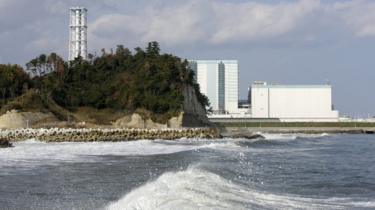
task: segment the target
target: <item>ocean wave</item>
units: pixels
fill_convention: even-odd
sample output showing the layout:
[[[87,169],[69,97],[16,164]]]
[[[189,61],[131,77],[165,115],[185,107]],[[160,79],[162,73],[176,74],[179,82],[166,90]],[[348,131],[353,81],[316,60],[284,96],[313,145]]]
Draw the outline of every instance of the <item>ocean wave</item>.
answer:
[[[284,134],[280,134],[262,133],[257,133],[261,135],[266,139],[269,140],[289,140],[304,139],[308,139],[323,138],[331,135],[326,133],[318,134],[306,134],[298,133]]]
[[[219,149],[224,150],[240,148],[234,142],[224,141],[208,141],[202,140],[202,142],[196,141],[193,143],[188,143],[187,140],[175,141],[171,141],[159,140],[155,141],[145,140],[130,141],[124,142],[73,142],[47,143],[39,141],[35,139],[30,139],[30,140],[14,143],[14,147],[2,149],[0,153],[0,168],[6,166],[12,166],[16,165],[20,167],[25,166],[31,166],[49,164],[57,164],[61,162],[77,162],[81,161],[90,162],[95,162],[101,156],[106,156],[110,155],[119,156],[142,156],[155,155],[170,154],[187,151],[191,151],[201,149]]]
[[[225,179],[216,174],[195,167],[191,167],[184,171],[172,172],[167,172],[163,174],[158,178],[143,185],[133,190],[117,201],[111,203],[105,208],[108,210],[133,209],[133,210],[176,209],[267,209],[332,209],[371,208],[375,207],[375,201],[355,201],[349,198],[333,198],[323,199],[302,197],[295,195],[279,195],[271,193],[254,190]]]
[[[103,142],[81,143],[68,142],[56,143],[46,143],[38,141],[34,139],[31,139],[26,141],[14,143],[14,147],[2,149],[0,153],[0,168],[3,166],[10,166],[14,165],[21,166],[30,166],[48,164],[53,164],[61,162],[91,161],[94,162],[96,157],[111,155],[125,156],[146,155],[169,154],[197,149],[203,146],[189,145],[167,145],[147,140],[132,141],[126,142]]]
[[[255,139],[249,139],[239,140],[235,141],[236,144],[242,147],[253,148],[263,147],[274,146],[280,146],[287,145],[285,146],[293,145],[297,143],[319,143],[322,141],[318,141],[322,138],[325,138],[331,135],[325,133],[321,134],[277,134],[261,133],[257,133],[265,138]]]

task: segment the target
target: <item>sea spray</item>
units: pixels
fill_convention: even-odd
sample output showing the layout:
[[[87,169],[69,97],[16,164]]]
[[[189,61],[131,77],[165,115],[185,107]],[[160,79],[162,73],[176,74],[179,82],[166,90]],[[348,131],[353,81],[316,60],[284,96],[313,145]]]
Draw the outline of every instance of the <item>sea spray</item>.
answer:
[[[350,207],[365,208],[375,208],[375,202],[356,202],[350,199],[340,198],[318,199],[320,198],[308,198],[296,195],[280,195],[259,190],[249,188],[225,179],[214,173],[201,169],[195,165],[183,171],[171,172],[166,172],[156,179],[149,182],[131,191],[117,201],[111,203],[105,208],[108,210],[119,210],[123,209],[146,210],[171,209],[332,209],[334,206],[336,210]]]

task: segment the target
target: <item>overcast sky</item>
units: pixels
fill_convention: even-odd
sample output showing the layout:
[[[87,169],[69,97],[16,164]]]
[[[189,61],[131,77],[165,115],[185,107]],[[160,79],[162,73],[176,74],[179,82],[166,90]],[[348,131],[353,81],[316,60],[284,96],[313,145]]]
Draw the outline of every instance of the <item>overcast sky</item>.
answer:
[[[111,49],[120,43],[132,49],[137,46],[145,46],[147,42],[155,40],[160,42],[163,52],[173,53],[183,58],[194,59],[239,59],[240,75],[240,98],[246,98],[248,86],[254,81],[260,80],[283,84],[322,84],[328,81],[333,85],[334,106],[343,114],[348,114],[355,117],[371,115],[375,115],[375,0],[369,0],[159,0],[0,0],[0,63],[16,63],[22,65],[40,53],[56,52],[66,58],[68,53],[69,6],[85,6],[88,10],[89,38],[89,53],[100,52],[101,48]]]

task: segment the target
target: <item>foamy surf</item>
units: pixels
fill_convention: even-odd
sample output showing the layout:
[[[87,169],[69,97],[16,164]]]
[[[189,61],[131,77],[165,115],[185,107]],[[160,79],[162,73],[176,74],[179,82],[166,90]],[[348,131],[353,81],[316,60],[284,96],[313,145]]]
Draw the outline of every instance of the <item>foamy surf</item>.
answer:
[[[281,134],[262,133],[257,133],[263,136],[266,140],[295,140],[299,138],[320,138],[329,136],[331,135],[326,133],[318,134],[305,134],[299,133],[283,134],[279,133]]]
[[[126,156],[129,155],[145,155],[168,154],[196,149],[198,146],[178,145],[165,145],[146,140],[133,141],[129,142],[105,142],[83,143],[74,143],[70,142],[56,143],[45,143],[33,139],[27,141],[14,143],[15,147],[2,150],[0,153],[0,167],[5,165],[30,166],[44,164],[52,164],[60,162],[91,161],[95,161],[95,157],[99,156],[112,155]]]
[[[250,209],[254,208],[259,209],[324,209],[371,208],[375,207],[375,201],[354,201],[348,198],[331,198],[327,199],[307,198],[294,195],[280,195],[254,190],[225,179],[216,174],[195,167],[191,167],[184,171],[172,172],[167,172],[163,174],[158,178],[143,185],[133,190],[117,201],[109,204],[106,208],[108,210],[120,210],[124,209],[139,210],[176,209]]]
[[[187,151],[202,149],[227,149],[239,147],[232,142],[222,142],[206,141],[200,142],[198,141],[194,144],[184,144],[185,140],[180,141],[166,141],[162,140],[156,141],[144,140],[121,142],[91,142],[93,143],[80,142],[44,143],[35,139],[31,139],[26,141],[13,143],[15,147],[2,149],[0,153],[0,168],[6,166],[30,167],[39,165],[52,164],[57,164],[63,162],[78,162],[82,161],[89,162],[95,162],[98,157],[111,155],[118,156],[142,156],[155,155],[170,154]]]

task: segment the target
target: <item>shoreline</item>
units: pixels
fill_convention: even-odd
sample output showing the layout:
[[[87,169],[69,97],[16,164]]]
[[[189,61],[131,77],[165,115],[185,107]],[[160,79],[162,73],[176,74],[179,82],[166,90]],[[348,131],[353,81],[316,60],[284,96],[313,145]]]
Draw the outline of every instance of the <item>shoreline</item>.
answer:
[[[29,139],[37,139],[43,142],[108,142],[133,141],[143,139],[152,140],[159,139],[172,140],[184,138],[202,138],[206,139],[235,138],[245,138],[250,139],[259,138],[263,134],[321,134],[325,133],[330,134],[375,134],[375,128],[345,128],[331,127],[327,128],[319,127],[266,127],[262,128],[256,127],[222,127],[220,128],[193,128],[171,129],[146,129],[124,128],[41,128],[3,129],[0,130],[0,138],[5,139],[11,142],[23,141]]]
[[[220,127],[220,131],[223,136],[229,136],[243,134],[251,134],[268,133],[277,134],[275,133],[282,134],[291,134],[295,133],[310,134],[320,134],[324,133],[333,134],[375,134],[375,127],[361,127],[357,128],[339,127],[262,127],[264,128],[258,127]]]

